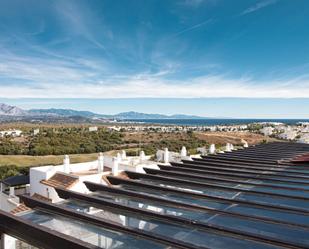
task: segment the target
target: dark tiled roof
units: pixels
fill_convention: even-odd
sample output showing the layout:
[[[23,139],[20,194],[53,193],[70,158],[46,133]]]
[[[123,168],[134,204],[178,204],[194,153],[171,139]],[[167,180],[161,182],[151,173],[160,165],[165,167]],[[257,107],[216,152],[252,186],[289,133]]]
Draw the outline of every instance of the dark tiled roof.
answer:
[[[15,175],[17,176],[12,176],[2,180],[0,181],[8,186],[19,186],[29,184],[29,175]]]

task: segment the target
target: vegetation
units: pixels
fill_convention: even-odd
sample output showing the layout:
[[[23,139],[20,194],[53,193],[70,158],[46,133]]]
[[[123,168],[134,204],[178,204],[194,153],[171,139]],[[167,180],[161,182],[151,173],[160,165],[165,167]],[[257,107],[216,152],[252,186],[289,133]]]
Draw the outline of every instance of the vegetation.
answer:
[[[106,151],[111,150],[119,146],[122,142],[122,133],[116,132],[109,132],[105,129],[101,129],[97,132],[90,132],[86,129],[82,128],[61,128],[57,129],[47,128],[35,136],[29,136],[22,142],[13,140],[12,138],[4,138],[0,139],[0,154],[5,155],[38,155],[36,156],[49,155],[78,154],[91,153]]]
[[[248,124],[248,130],[252,132],[257,132],[264,127],[262,126],[264,125],[257,123],[251,123],[253,124]]]
[[[62,130],[58,132],[54,132],[50,130],[43,134],[41,134],[34,138],[29,145],[28,155],[47,155],[74,154],[91,153],[110,150],[114,148],[117,145],[121,144],[121,133],[112,132],[108,132],[104,130],[100,130],[97,132],[93,132],[85,131],[78,129],[74,129],[70,130]]]
[[[10,138],[8,137],[0,139],[0,155],[23,155],[38,156],[53,155],[76,154],[83,154],[103,152],[112,150],[134,148],[139,147],[144,150],[146,154],[154,154],[157,149],[162,149],[166,147],[173,151],[179,151],[183,145],[189,149],[193,149],[205,145],[205,141],[198,139],[193,132],[183,133],[157,133],[151,132],[134,134],[129,136],[128,137],[126,132],[111,132],[103,128],[100,129],[96,132],[89,132],[88,129],[81,127],[60,127],[56,128],[47,128],[41,129],[41,132],[35,136],[30,135],[31,132],[22,139]]]
[[[32,127],[27,127],[23,129],[24,136],[16,138],[10,137],[0,138],[0,178],[2,178],[17,174],[21,172],[26,172],[25,168],[44,165],[54,165],[61,164],[63,159],[63,154],[70,154],[71,163],[83,162],[97,159],[97,153],[102,152],[126,149],[128,155],[137,155],[140,149],[144,150],[147,155],[155,153],[157,149],[163,149],[167,147],[172,151],[180,151],[182,146],[186,146],[188,150],[193,151],[198,147],[205,146],[205,141],[198,139],[192,131],[187,133],[181,132],[172,133],[150,132],[143,132],[133,133],[122,131],[119,132],[115,131],[111,132],[104,128],[100,128],[95,132],[89,132],[88,128],[80,126],[72,127],[61,127],[57,126],[53,127],[40,127],[40,133],[34,136]]]
[[[184,146],[186,147],[188,151],[192,151],[199,147],[201,147],[205,146],[205,141],[197,139],[194,135],[187,140],[184,140],[180,142],[179,140],[163,140],[152,143],[145,145],[142,146],[142,150],[144,150],[145,154],[149,155],[154,154],[156,153],[157,149],[162,149],[167,148],[171,151],[180,151],[183,145]]]
[[[66,126],[53,125],[47,126],[39,126],[41,132],[34,136],[33,133],[33,127],[20,124],[20,128],[25,136],[16,138],[10,137],[0,138],[0,178],[6,177],[21,172],[26,172],[25,168],[44,165],[56,165],[62,163],[64,154],[69,154],[72,163],[75,163],[96,160],[98,152],[112,153],[113,151],[125,149],[128,156],[137,156],[140,150],[144,150],[147,155],[154,155],[158,149],[163,149],[167,147],[170,151],[180,151],[182,146],[186,146],[187,150],[189,154],[195,154],[198,147],[202,147],[212,143],[224,146],[227,141],[235,145],[240,144],[243,138],[251,144],[260,143],[265,137],[261,135],[249,133],[243,133],[205,132],[201,133],[195,132],[179,132],[167,133],[155,131],[144,132],[108,131],[105,127],[100,127],[98,131],[90,132],[87,126]],[[257,129],[258,127],[252,128]]]
[[[29,170],[29,168],[25,167],[18,167],[14,165],[7,165],[3,166],[0,166],[0,180],[5,179],[5,178],[19,174],[28,174]]]
[[[34,166],[51,165],[58,165],[62,163],[63,161],[64,156],[62,155],[57,155],[39,156],[17,155],[1,155],[0,158],[0,166],[7,165],[14,165],[18,167],[30,167]],[[89,161],[97,159],[98,153],[92,153],[90,154],[76,154],[70,155],[70,160],[72,163],[76,163]]]
[[[5,155],[12,155],[23,154],[25,149],[21,144],[11,140],[12,139],[5,137],[7,138],[2,138],[0,141],[0,154]]]

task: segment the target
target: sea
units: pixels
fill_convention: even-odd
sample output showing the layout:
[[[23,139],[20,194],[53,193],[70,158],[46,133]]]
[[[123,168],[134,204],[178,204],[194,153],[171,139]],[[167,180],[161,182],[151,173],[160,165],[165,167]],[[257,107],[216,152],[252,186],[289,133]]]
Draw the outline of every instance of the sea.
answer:
[[[189,126],[204,126],[225,125],[230,125],[247,124],[265,122],[272,122],[288,124],[288,125],[292,125],[296,124],[300,122],[309,122],[309,119],[136,119],[132,120],[128,120],[132,122],[133,122],[149,124],[172,125]]]

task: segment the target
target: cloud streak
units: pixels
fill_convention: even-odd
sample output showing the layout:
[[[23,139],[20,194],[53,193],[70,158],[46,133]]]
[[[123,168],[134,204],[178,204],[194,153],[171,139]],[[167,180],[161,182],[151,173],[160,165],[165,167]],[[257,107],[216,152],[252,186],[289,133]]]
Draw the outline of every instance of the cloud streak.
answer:
[[[148,70],[129,73],[119,73],[118,69],[112,69],[108,63],[101,59],[59,56],[51,54],[43,50],[44,57],[24,56],[18,55],[2,48],[0,52],[0,98],[8,98],[101,98],[135,98],[140,97],[159,98],[191,98],[214,97],[243,97],[250,98],[254,97],[269,98],[277,97],[286,98],[295,98],[300,97],[309,98],[309,74],[301,74],[293,78],[281,75],[270,80],[258,80],[250,76],[237,78],[218,73],[205,74],[201,76],[179,77],[183,70],[193,71],[193,68],[185,69],[187,65],[168,63],[163,63],[156,71]],[[191,29],[199,27],[195,24]]]
[[[202,4],[207,3],[215,4],[218,0],[184,0],[180,2],[180,6],[181,5],[189,7],[197,8],[198,7]]]
[[[69,1],[64,1],[59,4],[58,2],[55,6],[56,13],[58,13],[60,19],[63,19],[62,26],[67,28],[67,32],[74,32],[74,33],[82,36],[96,47],[103,50],[106,52],[108,51],[102,41],[98,40],[94,31],[93,30],[93,22],[95,21],[103,26],[103,24],[96,19],[93,12],[86,7],[88,6],[79,6],[79,5]],[[103,28],[106,29],[106,27]]]
[[[243,97],[250,98],[254,97],[269,98],[277,97],[284,98],[309,97],[309,77],[305,76],[287,80],[280,79],[271,81],[259,82],[247,77],[236,78],[232,79],[224,75],[216,75],[197,77],[190,80],[169,80],[163,77],[170,72],[163,71],[158,73],[144,73],[133,75],[118,75],[110,76],[100,80],[96,80],[98,77],[97,73],[90,68],[83,73],[68,66],[57,68],[42,67],[35,69],[28,66],[21,71],[20,77],[32,82],[32,84],[25,84],[18,86],[10,84],[2,85],[1,88],[0,97],[5,98],[38,98],[130,98],[144,97],[157,98],[191,98],[214,97]],[[0,73],[8,76],[14,72],[15,68],[6,67],[0,66]],[[20,64],[15,67],[24,66]]]
[[[277,0],[263,0],[265,1],[261,1],[250,7],[244,10],[241,14],[242,15],[244,15],[252,13],[257,11],[268,6],[275,4],[279,1]]]
[[[188,32],[202,27],[212,22],[213,20],[211,19],[207,19],[209,20],[206,20],[197,24],[182,30],[173,35],[172,37],[176,37]]]

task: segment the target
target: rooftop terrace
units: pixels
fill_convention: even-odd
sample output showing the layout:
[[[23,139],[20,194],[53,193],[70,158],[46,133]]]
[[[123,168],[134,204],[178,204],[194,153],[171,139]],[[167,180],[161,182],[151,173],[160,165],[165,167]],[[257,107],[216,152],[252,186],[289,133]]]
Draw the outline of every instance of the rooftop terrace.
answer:
[[[109,186],[91,182],[84,182],[92,194],[83,194],[55,186],[56,191],[63,202],[53,203],[25,195],[21,197],[25,205],[32,209],[17,216],[0,211],[0,232],[14,237],[37,247],[49,249],[54,248],[222,248],[309,248],[309,163],[305,160],[294,160],[309,152],[309,145],[290,143],[269,143],[221,154],[209,155],[199,159],[187,160],[169,165],[158,165],[160,169],[145,168],[146,174],[126,171],[118,176],[107,176],[106,179],[110,182]]]

